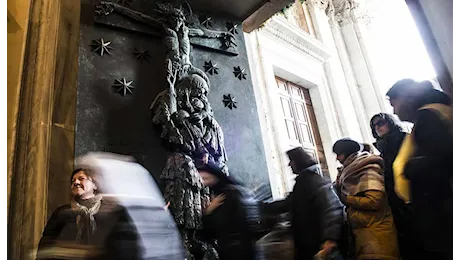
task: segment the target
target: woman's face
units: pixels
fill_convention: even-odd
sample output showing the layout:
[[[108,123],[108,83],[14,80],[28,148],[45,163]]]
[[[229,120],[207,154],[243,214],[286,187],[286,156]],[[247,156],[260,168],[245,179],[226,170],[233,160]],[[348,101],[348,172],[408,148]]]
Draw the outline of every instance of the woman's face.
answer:
[[[218,183],[219,179],[214,175],[213,175],[206,171],[200,170],[199,169],[199,173],[202,179],[205,186],[213,187],[214,186]]]
[[[387,121],[379,117],[377,117],[372,120],[372,124],[378,136],[381,137],[385,136],[389,131],[389,125]]]

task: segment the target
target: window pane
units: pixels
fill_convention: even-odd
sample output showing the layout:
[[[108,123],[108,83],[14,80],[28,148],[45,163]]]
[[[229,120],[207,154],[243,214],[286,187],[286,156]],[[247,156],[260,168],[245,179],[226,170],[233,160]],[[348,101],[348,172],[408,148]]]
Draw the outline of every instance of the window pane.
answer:
[[[277,80],[278,89],[283,90],[281,91],[286,91],[287,93],[287,84],[285,82]]]
[[[300,121],[307,122],[306,114],[305,113],[305,105],[300,103],[297,103],[295,104],[297,116]]]
[[[311,134],[311,132],[307,124],[299,124],[303,139],[303,142],[307,142],[312,144],[314,143]]]
[[[291,84],[291,92],[292,92],[291,94],[296,97],[301,97],[302,95],[301,89],[298,87],[292,86]]]
[[[296,140],[298,140],[295,130],[294,123],[293,121],[285,120],[286,124],[286,127],[289,139]]]
[[[282,97],[281,96],[281,100],[283,112],[285,117],[292,118],[293,116],[291,112],[290,106],[289,104],[289,100]]]

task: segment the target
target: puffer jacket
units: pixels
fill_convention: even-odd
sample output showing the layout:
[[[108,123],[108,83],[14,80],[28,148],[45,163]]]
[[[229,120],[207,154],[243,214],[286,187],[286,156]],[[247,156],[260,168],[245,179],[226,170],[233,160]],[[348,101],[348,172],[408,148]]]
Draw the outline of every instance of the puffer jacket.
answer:
[[[347,207],[347,217],[351,227],[354,238],[356,259],[366,259],[397,260],[399,257],[397,234],[393,221],[391,210],[387,202],[387,198],[385,193],[381,191],[375,191],[371,190],[354,196],[346,196],[344,202]]]
[[[397,234],[384,186],[384,179],[382,175],[382,171],[383,160],[377,156],[366,153],[362,153],[358,152],[349,156],[344,163],[344,167],[339,179],[338,183],[342,201],[346,205],[347,217],[348,221],[351,227],[355,243],[355,254],[357,260],[372,259],[391,260],[395,260],[399,259],[399,254]]]
[[[313,259],[314,255],[319,251],[322,243],[328,240],[339,242],[341,238],[342,225],[344,220],[343,210],[343,206],[332,188],[332,184],[313,171],[305,170],[298,175],[292,193],[284,200],[264,205],[264,211],[274,213],[290,212],[292,219],[292,233],[294,238],[295,254],[295,259]]]

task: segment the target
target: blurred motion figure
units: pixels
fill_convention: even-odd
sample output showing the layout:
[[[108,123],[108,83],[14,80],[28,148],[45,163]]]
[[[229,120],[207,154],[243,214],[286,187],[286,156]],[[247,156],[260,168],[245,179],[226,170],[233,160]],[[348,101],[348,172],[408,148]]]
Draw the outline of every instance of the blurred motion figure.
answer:
[[[169,213],[164,209],[165,205],[162,195],[150,174],[146,169],[134,162],[131,157],[105,153],[91,153],[77,159],[77,169],[71,174],[71,188],[72,198],[70,204],[60,207],[53,213],[44,230],[37,254],[37,259],[168,259],[181,260],[185,258],[181,240],[173,219]]]
[[[293,190],[286,199],[267,204],[263,207],[265,212],[279,213],[290,212],[292,223],[291,229],[294,241],[294,259],[312,259],[316,256],[319,259],[328,259],[334,255],[338,251],[341,238],[342,226],[344,220],[343,207],[333,189],[331,183],[323,178],[319,174],[319,165],[317,161],[300,146],[287,152],[290,161],[289,165],[292,169],[293,173],[297,175],[296,180]]]
[[[62,206],[55,210],[48,221],[39,244],[37,255],[37,259],[75,259],[140,259],[141,252],[138,246],[138,234],[128,214],[124,208],[113,201],[104,199],[102,195],[97,192],[99,188],[97,183],[95,173],[89,169],[77,168],[72,173],[70,179],[70,185],[72,197],[70,204]]]

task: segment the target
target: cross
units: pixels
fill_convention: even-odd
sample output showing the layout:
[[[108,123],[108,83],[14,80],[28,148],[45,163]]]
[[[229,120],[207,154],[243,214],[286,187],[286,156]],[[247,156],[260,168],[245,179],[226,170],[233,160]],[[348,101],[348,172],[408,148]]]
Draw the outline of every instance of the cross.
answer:
[[[99,13],[95,13],[94,19],[94,23],[110,27],[144,34],[161,38],[163,34],[157,30],[153,28],[139,22],[128,19],[120,14],[114,13],[109,14],[111,15],[106,15]],[[238,49],[234,46],[231,45],[226,49],[221,42],[217,39],[210,39],[196,38],[192,37],[190,40],[190,44],[194,46],[225,54],[227,55],[236,56],[239,54]]]

